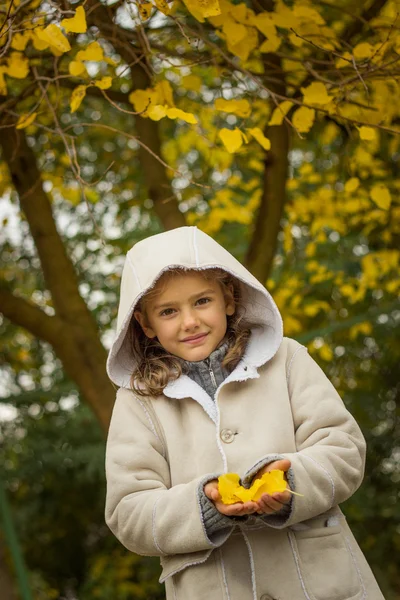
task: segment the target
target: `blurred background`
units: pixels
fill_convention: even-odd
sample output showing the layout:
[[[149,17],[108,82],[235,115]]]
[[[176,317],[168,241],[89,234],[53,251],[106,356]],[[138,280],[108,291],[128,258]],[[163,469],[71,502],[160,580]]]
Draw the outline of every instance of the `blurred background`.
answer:
[[[400,111],[399,96],[400,25],[398,1],[342,2],[293,1],[230,3],[225,0],[141,3],[77,3],[28,1],[0,2],[0,519],[0,600],[162,600],[158,559],[137,557],[118,544],[104,523],[104,465],[105,438],[116,392],[105,375],[105,361],[115,326],[121,272],[126,252],[140,239],[167,229],[193,223],[216,239],[249,268],[269,289],[283,314],[285,334],[307,345],[357,420],[368,442],[368,456],[363,486],[342,507],[387,599],[400,600],[400,467],[399,370]]]

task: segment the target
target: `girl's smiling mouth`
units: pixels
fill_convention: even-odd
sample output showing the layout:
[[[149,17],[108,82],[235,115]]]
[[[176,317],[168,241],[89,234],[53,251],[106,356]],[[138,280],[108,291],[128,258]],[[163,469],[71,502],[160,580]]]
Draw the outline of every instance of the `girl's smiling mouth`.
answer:
[[[188,337],[182,340],[182,342],[188,343],[190,344],[194,344],[201,341],[209,334],[206,333],[202,333],[204,334],[196,334],[198,335]]]

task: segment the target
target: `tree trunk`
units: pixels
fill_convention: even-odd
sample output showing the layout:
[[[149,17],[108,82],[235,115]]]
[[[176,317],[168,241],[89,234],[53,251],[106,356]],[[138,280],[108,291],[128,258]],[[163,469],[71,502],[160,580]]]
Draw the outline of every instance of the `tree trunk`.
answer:
[[[28,328],[34,335],[39,334],[34,322],[40,317],[48,324],[47,331],[41,337],[47,341],[51,340],[54,350],[61,360],[66,371],[78,386],[83,396],[95,413],[104,431],[108,428],[115,396],[115,391],[105,372],[106,352],[100,341],[96,323],[79,293],[79,283],[73,266],[55,224],[49,199],[43,189],[41,175],[37,166],[35,155],[28,145],[23,131],[18,131],[11,127],[3,129],[0,141],[3,151],[3,158],[8,164],[12,180],[19,197],[21,208],[27,219],[41,263],[46,284],[52,296],[56,317],[51,318],[38,308],[20,298],[14,297],[6,290],[0,295],[2,312],[15,323]]]

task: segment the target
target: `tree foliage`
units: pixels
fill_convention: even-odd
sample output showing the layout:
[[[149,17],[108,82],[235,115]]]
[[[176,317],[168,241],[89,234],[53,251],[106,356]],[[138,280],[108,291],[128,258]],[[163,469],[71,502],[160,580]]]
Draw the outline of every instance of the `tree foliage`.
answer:
[[[8,488],[17,511],[17,523],[37,594],[56,598],[77,592],[82,599],[107,598],[117,588],[119,598],[160,598],[155,564],[126,553],[104,532],[103,517],[102,441],[87,406],[106,432],[115,394],[103,368],[117,310],[119,277],[125,252],[142,237],[185,224],[195,224],[221,242],[270,289],[283,315],[286,334],[302,341],[321,364],[362,426],[370,450],[364,486],[344,507],[387,597],[394,600],[399,583],[395,560],[399,548],[398,491],[399,471],[397,385],[400,202],[399,197],[399,62],[400,58],[399,1],[391,0],[352,1],[268,0],[233,2],[226,0],[80,2],[28,0],[0,1],[0,194],[3,198],[1,242],[0,335],[3,404],[16,418],[1,427]],[[41,538],[42,555],[33,555],[32,540]]]

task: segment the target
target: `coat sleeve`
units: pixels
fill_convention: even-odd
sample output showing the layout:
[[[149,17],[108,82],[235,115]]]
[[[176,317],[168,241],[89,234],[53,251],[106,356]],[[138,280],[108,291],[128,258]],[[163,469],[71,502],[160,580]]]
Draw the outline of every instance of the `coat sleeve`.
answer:
[[[286,518],[276,521],[272,518],[269,524],[277,528],[290,526],[321,514],[350,497],[360,486],[364,475],[366,446],[364,438],[358,425],[345,406],[334,387],[317,364],[308,354],[307,349],[296,342],[292,341],[291,346],[293,350],[288,370],[288,388],[292,412],[297,452],[265,456],[248,470],[244,478],[246,480],[255,475],[258,470],[273,460],[284,457],[291,461],[288,477],[290,488],[303,496],[293,496],[290,514]]]
[[[148,408],[143,400],[127,389],[120,389],[117,394],[108,436],[106,450],[106,474],[107,484],[105,518],[107,524],[115,535],[126,548],[140,555],[163,556],[171,554],[188,553],[213,548],[223,543],[228,536],[227,532],[214,535],[211,541],[207,535],[200,504],[199,491],[202,487],[201,483],[213,478],[212,473],[184,484],[171,486],[169,467],[163,442]]]

